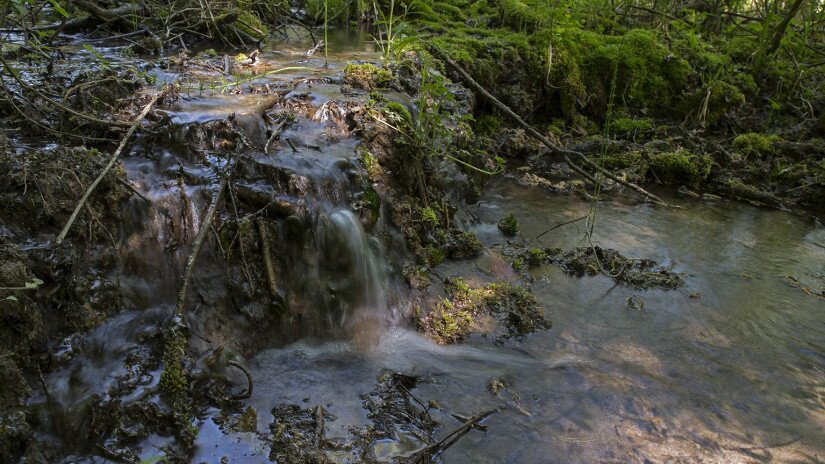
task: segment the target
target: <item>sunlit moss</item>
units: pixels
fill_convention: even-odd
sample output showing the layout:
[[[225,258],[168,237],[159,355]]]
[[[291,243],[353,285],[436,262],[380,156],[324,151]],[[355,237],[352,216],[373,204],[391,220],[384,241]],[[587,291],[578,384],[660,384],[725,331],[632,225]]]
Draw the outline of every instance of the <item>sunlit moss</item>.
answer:
[[[712,166],[712,162],[708,156],[700,156],[692,154],[684,150],[668,153],[662,153],[651,156],[650,168],[659,180],[666,182],[693,184],[706,179],[710,172]]]
[[[369,63],[358,64],[356,63],[349,63],[344,68],[344,78],[346,82],[354,87],[369,90],[376,88],[385,88],[392,82],[393,76],[391,72],[385,68]]]
[[[752,155],[763,157],[777,154],[778,151],[775,146],[775,143],[781,140],[779,136],[772,134],[751,133],[740,134],[733,140],[732,144],[735,150],[746,158]]]

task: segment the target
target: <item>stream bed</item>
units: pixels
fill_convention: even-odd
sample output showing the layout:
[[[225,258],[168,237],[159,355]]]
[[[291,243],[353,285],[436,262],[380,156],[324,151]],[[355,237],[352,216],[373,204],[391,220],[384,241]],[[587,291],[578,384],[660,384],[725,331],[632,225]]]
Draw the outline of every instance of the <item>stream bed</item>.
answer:
[[[288,87],[281,97],[290,104],[300,100],[317,112],[297,117],[273,147],[246,150],[255,167],[310,185],[284,201],[291,210],[272,220],[272,229],[259,229],[299,248],[281,250],[281,275],[295,304],[317,311],[333,306],[342,310],[302,321],[315,327],[347,327],[334,335],[302,326],[278,339],[249,341],[247,363],[255,389],[241,404],[258,412],[245,432],[222,427],[218,408],[199,413],[192,462],[270,463],[271,410],[278,405],[321,406],[326,439],[342,439],[373,422],[363,402],[385,372],[399,372],[420,379],[409,392],[440,424],[435,436],[442,436],[479,411],[498,410],[435,458],[445,463],[739,462],[823,462],[825,454],[825,298],[807,288],[822,288],[825,274],[825,228],[818,219],[724,200],[708,202],[660,194],[680,208],[659,207],[609,193],[597,205],[592,243],[632,258],[648,258],[683,276],[686,286],[673,290],[640,290],[620,285],[606,276],[575,277],[550,264],[519,273],[503,260],[500,250],[511,245],[572,248],[583,245],[582,222],[552,227],[585,216],[593,205],[579,196],[551,192],[503,174],[490,179],[478,201],[461,210],[462,226],[476,234],[486,251],[475,259],[446,261],[429,271],[433,282],[458,275],[473,283],[526,280],[553,328],[502,341],[475,334],[460,343],[439,346],[400,317],[409,296],[396,268],[404,247],[388,246],[363,228],[349,201],[360,189],[358,139],[339,133],[326,112],[337,111],[333,105],[364,105],[367,94],[345,95],[337,78],[348,60],[378,60],[376,49],[364,35],[336,35],[327,67],[322,56],[297,57],[312,44],[279,44],[260,54],[269,68],[309,67],[272,75],[257,83]],[[63,440],[63,451],[89,455],[88,446],[72,442],[74,409],[128,381],[133,391],[122,402],[140,397],[153,402],[161,371],[135,371],[131,377],[118,373],[126,361],[144,356],[139,343],[155,336],[170,315],[188,248],[178,246],[196,235],[222,160],[187,160],[171,146],[147,148],[138,143],[124,162],[126,174],[151,203],[148,207],[132,197],[117,245],[122,263],[118,277],[124,310],[84,335],[84,343],[66,342],[84,349],[41,380],[51,395],[35,394],[30,402],[50,409],[39,436],[45,440]],[[197,304],[192,304],[192,341],[202,353],[215,345],[272,335],[232,324],[243,318],[232,306],[239,292],[216,290],[208,282],[232,282],[216,250],[208,250],[196,274]],[[262,96],[200,93],[191,89],[179,102],[160,108],[174,126],[195,125],[253,113]],[[373,455],[381,462],[407,457],[425,446],[417,437],[403,435],[371,443]],[[142,441],[140,459],[150,463],[173,438],[151,434]],[[276,189],[251,175],[239,182],[251,198]],[[521,235],[507,239],[496,225],[508,213],[518,220]],[[290,232],[296,209],[309,217],[305,230]],[[180,77],[169,70],[151,69],[159,84]],[[343,450],[326,454],[334,462],[356,462]],[[375,228],[393,240],[391,227],[384,218]],[[245,379],[236,371],[237,386]]]
[[[825,350],[825,302],[789,284],[788,275],[803,280],[825,273],[825,228],[815,221],[785,212],[766,210],[725,201],[714,204],[675,200],[682,209],[669,209],[610,200],[599,203],[594,241],[630,256],[649,256],[687,274],[685,287],[675,291],[640,291],[618,286],[609,277],[571,277],[552,265],[534,270],[535,281],[531,288],[554,324],[551,330],[497,346],[481,337],[460,345],[440,346],[403,327],[386,328],[378,345],[364,351],[344,342],[306,341],[258,354],[250,363],[259,386],[251,401],[259,411],[279,402],[322,404],[339,419],[327,425],[330,433],[366,421],[359,397],[367,392],[383,368],[431,377],[413,393],[465,414],[494,405],[519,404],[487,419],[487,433],[470,433],[442,455],[443,462],[642,462],[649,456],[659,462],[757,462],[820,462],[825,450]],[[530,240],[551,226],[586,214],[590,203],[502,178],[491,181],[474,212],[480,221],[473,228],[489,247],[506,241],[494,224],[507,212],[514,214]],[[441,278],[456,275],[487,282],[500,266],[490,254],[471,261],[445,263],[435,270]],[[574,246],[582,236],[573,224],[542,236],[543,245]],[[629,297],[641,296],[644,309],[628,308]],[[507,386],[495,395],[490,385],[499,380]],[[260,414],[261,427],[271,419]]]

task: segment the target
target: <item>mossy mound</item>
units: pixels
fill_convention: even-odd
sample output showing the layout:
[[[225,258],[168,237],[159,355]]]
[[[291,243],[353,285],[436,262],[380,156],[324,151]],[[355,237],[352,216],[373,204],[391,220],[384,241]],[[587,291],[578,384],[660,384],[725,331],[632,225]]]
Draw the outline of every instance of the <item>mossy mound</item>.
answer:
[[[183,327],[175,324],[166,331],[162,357],[163,365],[159,386],[162,398],[172,410],[174,426],[174,433],[180,446],[187,451],[192,450],[198,430],[193,426],[193,404],[187,365],[192,364],[188,352],[188,338]]]
[[[497,227],[501,230],[503,234],[509,237],[512,237],[518,234],[519,230],[519,224],[517,220],[514,215],[508,214],[498,222]]]
[[[550,322],[545,319],[543,311],[532,294],[523,287],[504,282],[498,282],[482,286],[470,285],[460,277],[445,280],[445,287],[448,297],[441,300],[426,315],[418,314],[418,324],[421,330],[440,343],[452,343],[463,339],[473,332],[484,332],[491,324],[491,319],[497,319],[503,330],[497,337],[502,338],[512,337],[550,328]]]
[[[755,156],[763,159],[777,154],[778,150],[774,144],[782,139],[779,136],[771,134],[751,133],[746,133],[738,136],[733,140],[732,145],[735,150],[741,155],[746,158]]]
[[[679,150],[674,152],[653,154],[650,158],[650,170],[656,178],[663,182],[668,183],[695,184],[706,179],[711,172],[712,162],[708,156],[703,156],[695,155],[684,150]]]
[[[349,63],[344,68],[344,78],[345,82],[353,87],[369,91],[381,88],[388,88],[393,80],[393,75],[389,70],[371,63]]]
[[[658,288],[665,289],[674,289],[684,285],[684,281],[681,275],[659,266],[655,261],[647,259],[631,259],[624,256],[616,250],[597,247],[582,247],[571,251],[560,257],[556,262],[569,273],[579,276],[604,274],[612,278],[621,284],[640,289]]]

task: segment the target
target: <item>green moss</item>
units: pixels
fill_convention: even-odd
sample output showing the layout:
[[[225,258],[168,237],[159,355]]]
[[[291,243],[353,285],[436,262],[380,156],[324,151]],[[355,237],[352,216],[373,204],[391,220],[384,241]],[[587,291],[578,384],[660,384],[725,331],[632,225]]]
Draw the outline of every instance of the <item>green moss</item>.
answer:
[[[410,127],[412,123],[412,117],[408,110],[400,103],[393,101],[386,101],[384,104],[384,112],[391,120],[391,122],[397,124],[398,129],[403,129],[406,127]]]
[[[188,358],[188,353],[187,349],[188,343],[187,337],[182,327],[176,326],[167,330],[165,337],[164,350],[162,356],[164,369],[161,375],[159,384],[162,397],[172,409],[176,429],[175,434],[185,449],[192,449],[198,431],[193,424],[192,401],[189,389],[189,380],[184,367],[184,360]]]
[[[773,134],[769,135],[758,133],[746,133],[738,136],[732,141],[733,148],[740,154],[746,158],[752,155],[755,155],[764,158],[770,155],[775,155],[778,151],[775,146],[775,143],[781,140],[779,136]]]
[[[642,154],[637,151],[622,151],[617,153],[603,155],[598,158],[599,163],[609,170],[619,170],[644,165]]]
[[[422,221],[431,225],[436,226],[440,223],[438,217],[433,209],[429,207],[421,208],[420,216]]]
[[[677,183],[694,184],[706,179],[710,172],[712,165],[711,159],[707,156],[700,156],[694,155],[684,150],[680,150],[675,152],[658,154],[651,156],[650,168],[659,180],[670,183]]]
[[[531,248],[527,253],[526,258],[528,263],[531,267],[535,267],[540,266],[544,264],[548,258],[548,254],[543,249],[539,248]]]
[[[441,248],[437,247],[433,245],[428,245],[421,250],[420,257],[424,264],[430,267],[435,267],[442,263],[446,258],[446,252]]]
[[[473,232],[467,231],[460,231],[454,228],[451,232],[451,239],[448,245],[449,256],[454,259],[465,259],[477,256],[483,251],[483,246]]]
[[[427,315],[417,314],[419,327],[439,343],[451,343],[461,340],[480,327],[483,319],[493,317],[498,318],[506,329],[502,337],[507,337],[521,335],[550,327],[550,323],[543,317],[543,311],[532,294],[523,287],[504,282],[498,282],[483,286],[472,285],[459,277],[446,279],[444,287],[449,297],[438,301]]]
[[[562,118],[553,118],[551,122],[548,126],[548,132],[557,136],[562,136],[566,129],[566,121]]]
[[[511,237],[516,235],[519,231],[519,224],[517,220],[514,215],[508,214],[498,222],[498,227],[506,236]]]
[[[745,103],[745,95],[735,86],[723,81],[716,81],[715,83],[685,94],[678,106],[681,113],[692,118],[705,126],[715,126],[727,115]]]
[[[269,34],[269,29],[254,12],[247,10],[239,12],[237,20],[235,22],[236,29],[245,33],[257,41],[264,40]]]
[[[641,132],[645,132],[651,130],[653,127],[653,120],[649,118],[642,118],[638,119],[627,117],[619,117],[612,120],[608,125],[608,130],[611,135],[620,135],[625,136]]]
[[[366,90],[371,90],[377,88],[386,88],[393,81],[393,76],[391,72],[385,68],[369,63],[358,64],[356,63],[349,63],[344,68],[344,76],[345,82],[354,87]]]
[[[499,133],[502,127],[502,122],[500,117],[489,114],[485,114],[476,118],[475,123],[474,121],[475,132],[481,135],[493,135]]]

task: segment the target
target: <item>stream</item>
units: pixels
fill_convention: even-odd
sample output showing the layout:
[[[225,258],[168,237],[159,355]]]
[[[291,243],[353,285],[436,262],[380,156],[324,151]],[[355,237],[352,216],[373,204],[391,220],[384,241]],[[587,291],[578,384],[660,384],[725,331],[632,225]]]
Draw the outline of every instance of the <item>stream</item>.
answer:
[[[346,438],[350,430],[371,424],[362,399],[387,369],[422,378],[410,394],[440,406],[430,412],[441,425],[437,437],[462,424],[452,413],[466,417],[493,407],[502,408],[436,458],[445,463],[541,463],[660,462],[822,462],[825,449],[825,301],[798,288],[825,276],[825,226],[811,217],[723,200],[707,202],[657,192],[681,209],[642,204],[610,193],[597,205],[593,243],[631,257],[649,258],[684,275],[686,285],[676,290],[639,290],[619,285],[606,276],[574,277],[551,265],[530,269],[530,288],[553,325],[551,330],[496,342],[480,334],[454,345],[438,345],[396,317],[408,302],[396,265],[405,252],[378,239],[379,232],[394,233],[384,218],[368,233],[348,202],[360,169],[355,137],[341,136],[320,109],[313,117],[301,117],[283,133],[273,153],[250,150],[258,165],[307,180],[306,194],[283,199],[306,210],[310,226],[296,232],[285,218],[273,232],[286,248],[281,270],[290,302],[311,311],[276,339],[258,341],[259,332],[218,331],[232,319],[221,319],[234,296],[207,284],[223,278],[217,251],[207,250],[194,280],[199,290],[191,324],[193,345],[222,344],[221,337],[249,340],[247,365],[254,380],[254,392],[244,404],[257,410],[257,433],[221,428],[218,408],[205,411],[196,420],[198,432],[192,462],[270,462],[266,440],[276,404],[321,405],[332,417],[324,425],[327,438]],[[124,381],[123,367],[140,342],[169,317],[177,294],[177,277],[189,253],[185,247],[169,253],[174,234],[195,237],[217,177],[212,166],[180,158],[173,147],[136,145],[124,162],[129,179],[153,202],[149,207],[132,197],[118,243],[124,311],[86,334],[82,344],[67,342],[65,350],[84,349],[44,378],[52,398],[36,393],[31,402],[59,404],[40,434],[62,442],[68,453],[84,451],[71,443],[73,409]],[[510,241],[568,250],[582,243],[582,224],[572,223],[535,237],[553,226],[586,215],[592,204],[582,198],[520,183],[514,176],[496,176],[488,182],[479,201],[462,210],[464,226],[475,233],[487,250],[477,259],[444,262],[430,272],[434,281],[457,275],[476,283],[520,279],[496,251]],[[297,82],[285,98],[303,93],[311,106],[329,109],[328,101],[364,103],[367,95],[343,95],[336,78],[349,60],[378,60],[378,54],[367,36],[335,33],[326,68],[322,52],[302,59],[289,54],[311,49],[311,43],[270,44],[261,55],[271,69],[300,66],[311,69],[269,75],[261,81],[276,86]],[[176,125],[198,124],[253,112],[261,97],[191,92],[177,103],[160,109]],[[424,446],[415,436],[373,442],[374,455],[384,461],[409,455]],[[159,383],[159,371],[131,373],[132,398],[144,397]],[[171,438],[151,435],[142,442],[140,459],[150,462]],[[520,237],[507,239],[495,225],[507,214],[513,214],[521,226]],[[251,196],[272,187],[254,178],[244,185]],[[153,69],[159,85],[179,77],[168,70]],[[345,451],[328,453],[333,462],[355,462]],[[182,171],[187,185],[178,190],[174,178]],[[189,206],[181,207],[181,194],[190,199]]]

